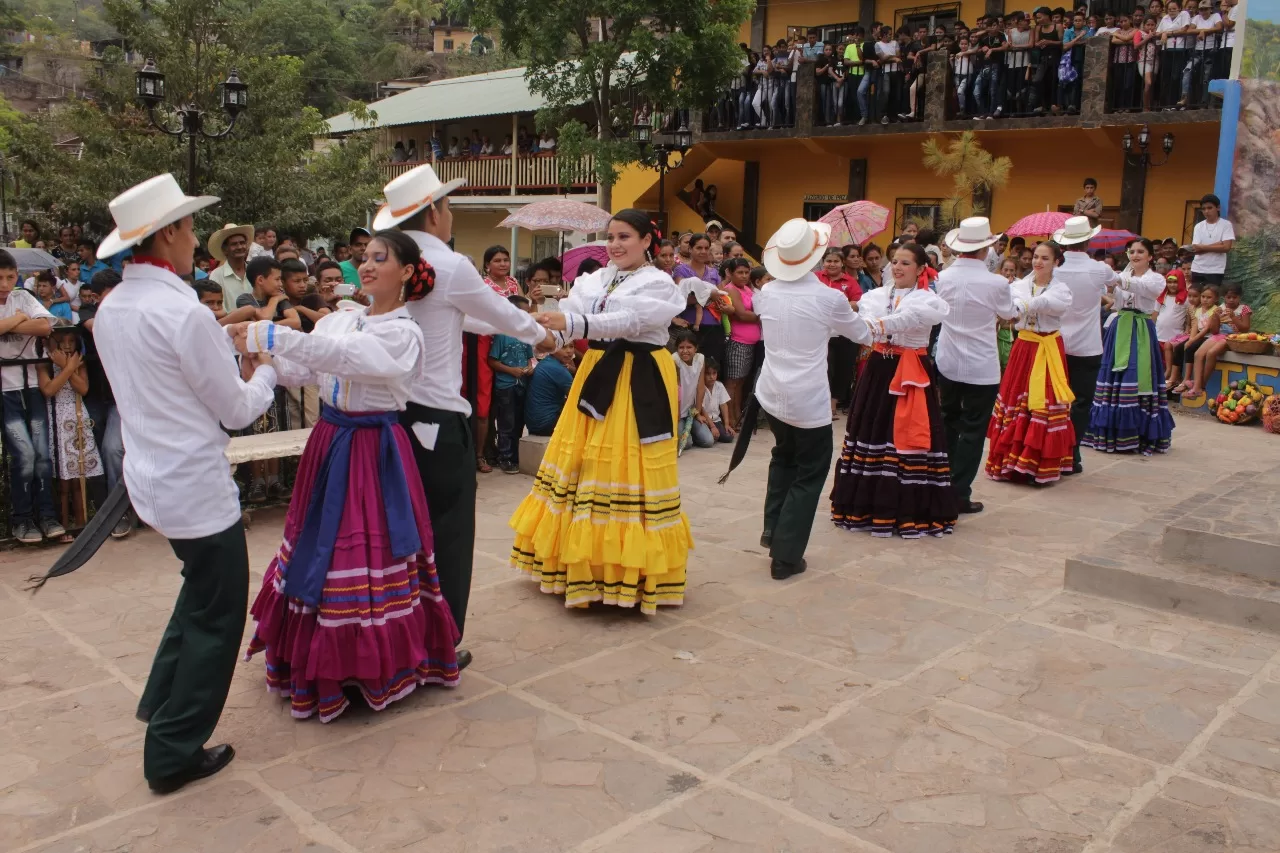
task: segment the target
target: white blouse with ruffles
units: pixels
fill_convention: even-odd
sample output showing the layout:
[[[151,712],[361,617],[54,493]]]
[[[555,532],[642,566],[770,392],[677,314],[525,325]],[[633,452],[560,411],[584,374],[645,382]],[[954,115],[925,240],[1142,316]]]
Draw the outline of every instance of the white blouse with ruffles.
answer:
[[[920,348],[929,346],[932,327],[949,314],[950,309],[947,303],[931,290],[913,287],[905,290],[887,286],[882,286],[865,293],[858,304],[858,314],[864,318],[876,321],[872,328],[878,335],[881,319],[890,344],[911,348]]]
[[[605,267],[577,279],[567,297],[561,300],[559,307],[566,319],[566,330],[556,335],[564,342],[584,338],[595,340],[624,339],[628,341],[664,347],[668,341],[670,321],[686,308],[686,298],[669,275],[653,266],[644,266],[632,272],[620,272],[612,263]]]
[[[1158,298],[1166,289],[1166,280],[1161,274],[1149,269],[1146,273],[1136,275],[1127,269],[1118,275],[1114,282],[1112,293],[1115,299],[1114,309],[1118,311],[1124,309],[1133,309],[1145,314],[1154,313],[1158,306]]]
[[[1015,324],[1015,328],[1045,334],[1061,330],[1063,318],[1071,308],[1072,294],[1068,285],[1055,276],[1046,287],[1035,285],[1033,274],[1010,283],[1014,303],[1021,313]]]

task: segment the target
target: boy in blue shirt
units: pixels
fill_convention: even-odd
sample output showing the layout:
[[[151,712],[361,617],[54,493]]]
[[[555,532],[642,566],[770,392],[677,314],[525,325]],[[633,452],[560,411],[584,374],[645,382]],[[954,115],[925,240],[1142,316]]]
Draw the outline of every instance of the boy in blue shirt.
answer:
[[[577,350],[570,344],[555,351],[538,363],[529,382],[525,402],[525,423],[531,435],[550,436],[553,432],[574,380],[576,369],[575,355]]]
[[[494,373],[493,409],[497,430],[496,441],[500,467],[505,474],[518,473],[518,444],[524,428],[523,419],[526,383],[534,370],[532,366],[534,351],[532,346],[507,335],[494,335],[491,342],[488,362]],[[533,310],[530,301],[522,296],[514,295],[507,298],[511,303],[527,311]]]

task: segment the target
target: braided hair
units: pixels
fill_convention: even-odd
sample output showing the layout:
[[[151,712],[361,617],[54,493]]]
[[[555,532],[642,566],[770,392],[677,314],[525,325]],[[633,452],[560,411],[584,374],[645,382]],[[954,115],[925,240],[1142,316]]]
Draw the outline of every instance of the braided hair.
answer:
[[[421,251],[415,241],[402,232],[395,230],[382,230],[373,235],[373,239],[377,239],[387,245],[400,265],[414,266],[414,272],[405,284],[404,292],[406,302],[422,299],[435,287],[435,269],[422,257]]]

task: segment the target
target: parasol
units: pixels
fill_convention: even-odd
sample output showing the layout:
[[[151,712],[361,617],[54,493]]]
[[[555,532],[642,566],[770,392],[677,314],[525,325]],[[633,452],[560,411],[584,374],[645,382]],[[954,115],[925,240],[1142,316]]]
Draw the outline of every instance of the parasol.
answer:
[[[829,225],[832,229],[829,245],[840,246],[851,244],[862,244],[886,229],[891,213],[887,208],[867,200],[861,200],[835,207],[820,218],[819,222]]]
[[[554,199],[526,205],[504,219],[499,226],[506,228],[522,228],[533,231],[542,230],[576,232],[599,232],[607,229],[612,214],[593,205],[566,199]]]
[[[1045,211],[1024,216],[1007,229],[1005,233],[1008,237],[1050,236],[1057,230],[1063,227],[1071,214],[1060,212]]]
[[[45,250],[32,248],[11,248],[6,250],[13,256],[20,273],[37,272],[43,270],[57,270],[64,264]]]
[[[608,265],[608,257],[605,242],[599,241],[570,249],[564,252],[561,259],[563,267],[562,280],[566,282],[572,282],[576,279],[579,267],[585,260],[592,259],[599,261],[603,265]]]
[[[1139,239],[1139,235],[1123,229],[1108,229],[1104,228],[1094,237],[1089,242],[1087,248],[1090,252],[1102,251],[1113,252],[1124,248],[1130,240]]]

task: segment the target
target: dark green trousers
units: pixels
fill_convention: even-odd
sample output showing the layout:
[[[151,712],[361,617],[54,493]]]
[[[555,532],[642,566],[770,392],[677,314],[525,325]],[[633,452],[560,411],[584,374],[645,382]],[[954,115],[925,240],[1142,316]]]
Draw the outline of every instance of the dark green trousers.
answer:
[[[226,700],[239,654],[246,620],[249,586],[248,554],[243,524],[238,521],[220,533],[198,539],[168,541],[182,565],[183,583],[170,620],[162,636],[139,707],[139,715],[150,717],[144,744],[144,774],[150,781],[176,774],[195,762],[217,725]]]
[[[938,373],[938,382],[940,389],[940,408],[946,435],[952,481],[957,499],[963,505],[970,500],[973,482],[982,466],[986,432],[999,391],[999,384],[983,385],[952,381]]]
[[[1096,384],[1102,361],[1102,355],[1090,356],[1078,356],[1066,355],[1066,364],[1069,385],[1076,398],[1071,406],[1070,416],[1075,433],[1075,444],[1073,448],[1073,463],[1081,464],[1080,446],[1079,442],[1088,430],[1092,404],[1095,396]]]
[[[766,413],[775,440],[769,470],[764,509],[764,529],[772,532],[771,558],[788,563],[798,562],[804,555],[833,454],[833,432],[830,424],[810,429],[796,428]]]
[[[473,571],[477,475],[474,442],[468,418],[457,412],[446,411],[409,403],[400,420],[409,436],[424,489],[434,536],[435,560],[442,594],[451,611],[460,634],[464,629]],[[418,422],[440,425],[434,449],[426,450],[412,431],[412,425]]]

